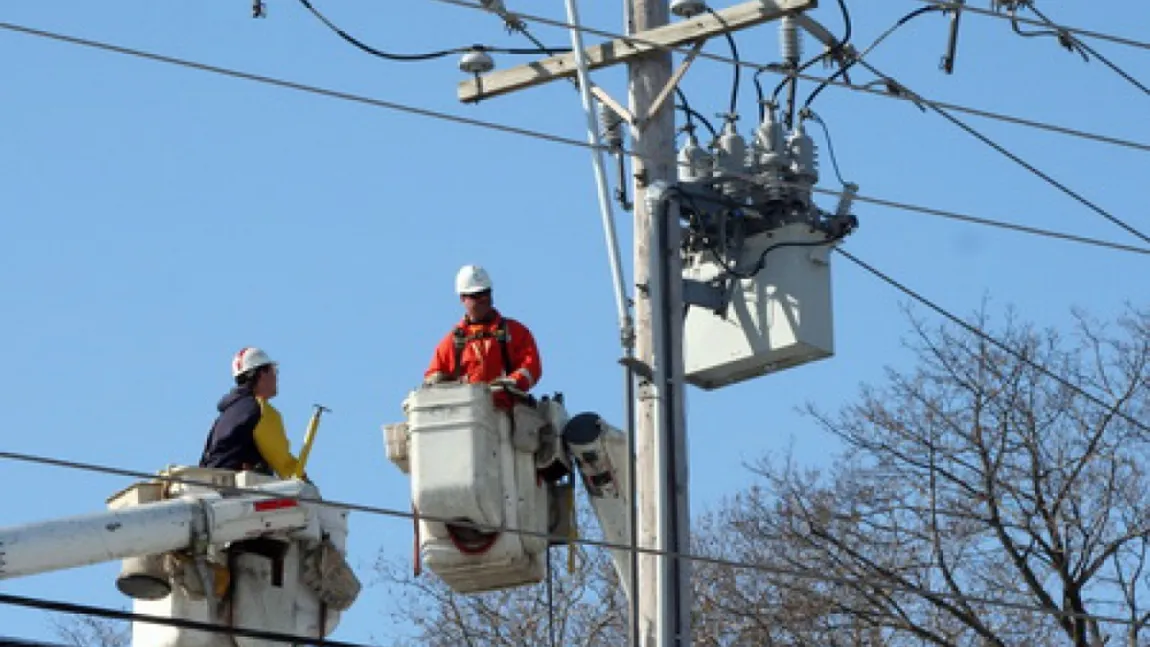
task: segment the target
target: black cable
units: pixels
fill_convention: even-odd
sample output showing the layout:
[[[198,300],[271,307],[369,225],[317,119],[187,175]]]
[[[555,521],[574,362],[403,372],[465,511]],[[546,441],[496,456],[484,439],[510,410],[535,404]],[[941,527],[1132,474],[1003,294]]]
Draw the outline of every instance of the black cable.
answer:
[[[294,645],[313,645],[317,647],[371,647],[364,644],[278,632],[244,628],[172,617],[164,617],[67,602],[0,593],[0,604],[10,605],[69,614],[143,623],[201,631],[213,634],[222,634]]]
[[[841,51],[844,48],[849,44],[853,30],[851,17],[847,6],[845,0],[837,0],[841,10],[844,22],[844,34],[842,38],[833,48]]]
[[[974,224],[998,228],[1025,234],[1056,239],[1108,249],[1150,256],[1150,248],[1139,247],[1045,229],[1001,221],[992,220],[958,212],[908,205],[892,201],[861,195],[854,195],[853,200],[880,206]],[[842,192],[811,186],[811,192],[833,196],[843,196]]]
[[[1077,51],[1088,61],[1087,53],[1093,56],[1129,83],[1141,90],[1145,94],[1150,95],[1150,88],[1143,84],[1120,67],[1102,55],[1093,48],[1071,34],[1070,31],[1057,25],[1037,8],[1032,1],[1026,0],[1023,4],[1040,18],[1044,22],[1051,27],[1052,31],[1048,33],[1038,32],[1023,32],[1018,28],[1018,24],[1013,7],[1011,9],[1012,25],[1017,33],[1025,36],[1046,35],[1051,35],[1057,38],[1061,44],[1073,51]]]
[[[326,17],[313,7],[309,0],[298,0],[305,8],[330,29],[346,41],[363,51],[388,60],[403,61],[419,61],[436,59],[465,52],[467,48],[455,48],[431,52],[423,54],[395,54],[381,51],[365,44],[353,37],[330,21]]]
[[[1112,223],[1145,242],[1150,244],[1150,237],[1050,176],[1035,167],[1004,147],[932,102],[920,102],[938,114],[1043,180]],[[872,73],[889,83],[895,85],[915,98],[918,96],[881,72],[860,57],[859,62]]]
[[[730,100],[728,114],[733,115],[737,113],[738,95],[740,83],[741,67],[737,46],[734,38],[728,29],[723,32],[729,45],[733,62],[733,81],[730,96]],[[716,12],[711,8],[707,6],[707,10],[723,27],[727,27],[726,21]]]
[[[1131,39],[1105,33],[1093,31],[1075,27],[1060,27],[1062,31],[1100,40],[1108,41],[1131,47],[1143,49],[1150,49],[1150,42]],[[961,4],[952,0],[919,0],[917,1],[936,5],[945,9],[957,9],[993,18],[1011,20],[1010,16],[1005,16],[996,10],[983,9],[965,4]],[[1039,26],[1046,26],[1043,22],[1027,18],[1018,17],[1013,19],[1019,22]],[[451,0],[437,0],[443,2],[451,2]]]
[[[687,125],[693,126],[693,118],[697,113],[693,110],[691,108],[690,104],[681,88],[676,84],[674,88],[675,93],[680,102],[676,107],[685,113],[686,117]]]
[[[512,27],[514,31],[522,34],[537,47],[536,53],[545,53],[553,57],[558,51],[565,51],[569,52],[574,50],[567,48],[550,48],[545,45],[528,30],[525,23],[520,21]]]
[[[431,60],[453,55],[462,54],[471,51],[481,51],[514,55],[535,55],[543,53],[554,55],[555,51],[570,51],[570,49],[547,49],[542,44],[537,42],[538,48],[533,49],[515,48],[501,48],[478,45],[435,51],[422,54],[398,54],[385,52],[365,44],[337,26],[316,9],[309,0],[298,0],[302,5],[314,16],[340,37],[349,43],[365,52],[388,60],[409,62]]]
[[[1109,403],[1079,387],[1060,375],[1029,358],[1025,353],[1012,348],[976,326],[965,321],[915,291],[841,248],[834,250],[865,270],[974,335],[982,339],[1069,389],[1108,411],[1114,411],[1115,416],[1122,418],[1139,428],[1146,429],[1145,425],[1135,420],[1118,409],[1115,403]]]
[[[934,11],[943,11],[940,7],[933,5],[918,8],[903,16],[882,34],[868,47],[864,51],[853,56],[850,61],[843,65],[832,75],[820,83],[804,102],[803,109],[807,109],[821,92],[838,78],[843,75],[852,67],[858,63],[880,43],[904,25],[919,16]]]
[[[812,110],[806,108],[803,114],[816,123],[821,126],[826,140],[828,152],[831,160],[833,169],[838,180],[844,187],[848,183],[843,179],[834,149],[832,140],[829,128],[819,115]]]
[[[1079,47],[1085,50],[1128,82],[1136,87],[1146,94],[1150,95],[1150,88],[1136,79],[1124,70],[1104,56],[1092,47],[1081,41],[1076,41]]]
[[[719,135],[717,131],[712,124],[706,117],[694,110],[686,106],[680,105],[675,106],[700,122],[708,130],[712,136],[712,139],[717,139]]]
[[[545,550],[546,554],[546,593],[548,612],[548,621],[549,643],[550,647],[557,647],[555,631],[555,622],[553,588],[553,579],[554,579],[551,555],[551,549],[549,545]]]
[[[813,57],[798,67],[793,73],[796,75],[801,74],[814,64],[830,56],[830,50],[819,54]],[[772,101],[777,103],[778,97],[782,90],[791,80],[791,76],[786,76],[777,84],[772,94]],[[765,71],[765,68],[760,68],[756,75],[761,72]],[[788,72],[790,75],[792,72]]]

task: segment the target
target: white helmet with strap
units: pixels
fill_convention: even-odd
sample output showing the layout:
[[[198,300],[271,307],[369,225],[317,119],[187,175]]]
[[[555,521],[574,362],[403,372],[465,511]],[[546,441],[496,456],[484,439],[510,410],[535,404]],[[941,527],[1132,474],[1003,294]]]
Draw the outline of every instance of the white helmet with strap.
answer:
[[[492,289],[493,285],[490,277],[485,269],[476,265],[465,265],[458,272],[455,280],[456,292],[460,295],[472,294]]]
[[[232,361],[232,371],[233,377],[237,377],[243,374],[266,365],[272,365],[276,364],[264,350],[254,347],[245,347],[235,354]]]

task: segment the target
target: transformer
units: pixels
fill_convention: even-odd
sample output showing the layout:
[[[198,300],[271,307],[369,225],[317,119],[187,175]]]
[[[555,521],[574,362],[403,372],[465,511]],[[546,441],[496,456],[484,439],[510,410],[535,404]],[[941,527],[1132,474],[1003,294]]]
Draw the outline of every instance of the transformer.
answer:
[[[830,254],[857,226],[857,218],[850,213],[857,185],[845,184],[842,198],[833,213],[822,210],[813,200],[813,189],[819,180],[817,148],[801,120],[788,130],[773,104],[767,104],[748,148],[729,121],[714,145],[718,152],[708,168],[696,168],[695,144],[689,140],[680,155],[692,163],[666,199],[675,199],[683,224],[680,249],[683,266],[684,298],[688,305],[683,331],[685,381],[708,391],[777,371],[828,358],[834,354],[832,287]]]
[[[824,234],[804,225],[791,224],[754,237],[744,243],[737,264],[754,268],[762,262],[762,268],[747,276],[729,279],[726,310],[719,314],[704,308],[690,308],[684,324],[684,366],[687,383],[708,390],[719,388],[783,369],[830,357],[834,352],[833,316],[830,262],[830,251]],[[708,283],[723,275],[725,269],[712,255],[700,252],[688,258],[684,266],[684,276],[691,280]]]

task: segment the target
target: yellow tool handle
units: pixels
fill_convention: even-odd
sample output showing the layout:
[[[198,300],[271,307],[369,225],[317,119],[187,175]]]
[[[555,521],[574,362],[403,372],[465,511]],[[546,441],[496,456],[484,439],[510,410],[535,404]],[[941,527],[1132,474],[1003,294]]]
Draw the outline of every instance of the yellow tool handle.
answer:
[[[294,476],[300,479],[304,474],[306,465],[315,437],[318,427],[320,413],[318,410],[311,418],[307,429],[303,446],[298,461],[296,470]]]

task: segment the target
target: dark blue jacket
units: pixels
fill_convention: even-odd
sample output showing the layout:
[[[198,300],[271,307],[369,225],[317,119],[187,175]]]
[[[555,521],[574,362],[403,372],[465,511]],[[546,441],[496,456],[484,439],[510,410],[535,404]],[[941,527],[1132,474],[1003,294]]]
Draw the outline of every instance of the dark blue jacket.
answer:
[[[200,462],[200,467],[231,469],[252,469],[270,474],[270,469],[257,448],[254,437],[254,432],[261,416],[261,409],[252,392],[250,386],[236,386],[221,398],[217,406],[219,414],[209,433]]]

